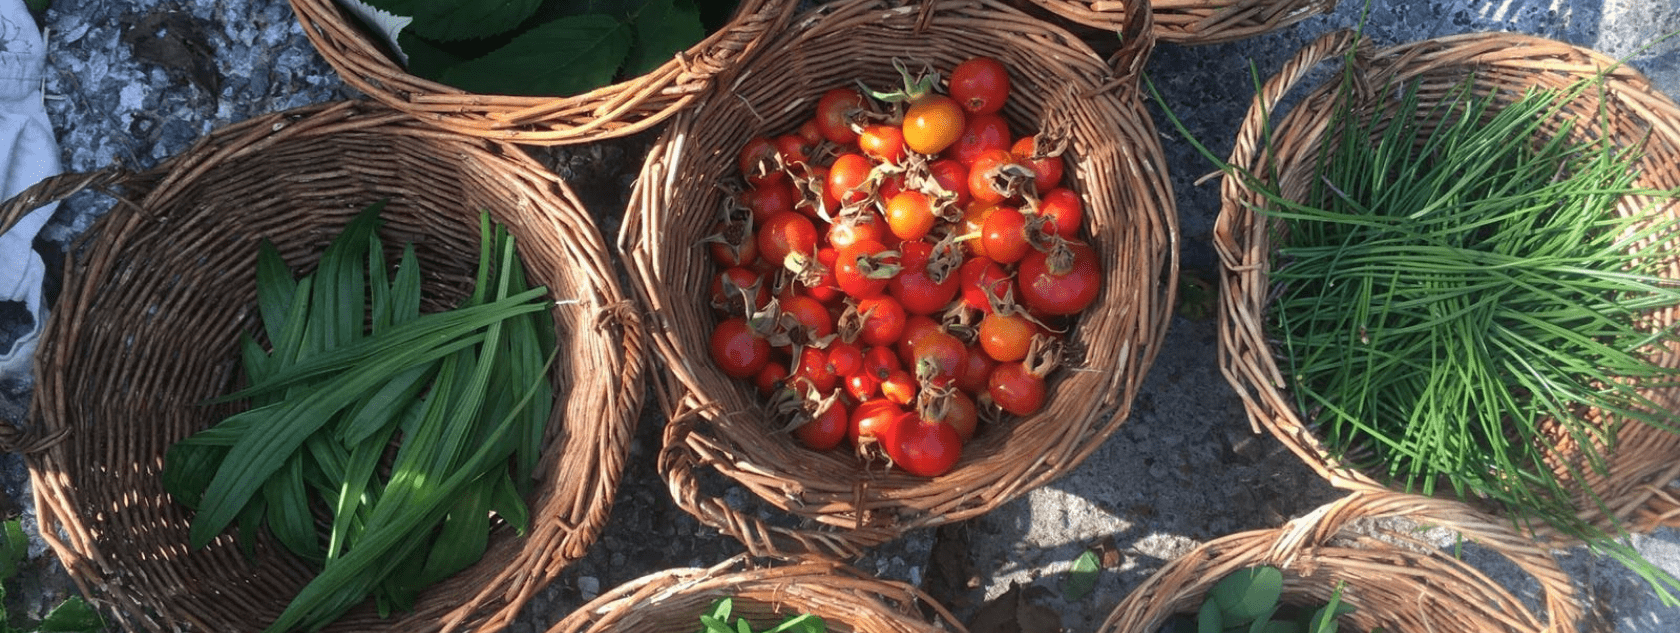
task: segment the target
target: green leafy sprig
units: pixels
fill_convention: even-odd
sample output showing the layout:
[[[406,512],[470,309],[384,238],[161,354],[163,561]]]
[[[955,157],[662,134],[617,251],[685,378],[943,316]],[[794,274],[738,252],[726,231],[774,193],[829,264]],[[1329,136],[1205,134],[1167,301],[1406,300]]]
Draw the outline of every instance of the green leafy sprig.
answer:
[[[272,245],[264,243],[257,262],[257,297],[268,348],[249,335],[243,340],[243,359],[250,386],[218,400],[248,399],[251,407],[172,445],[166,453],[162,484],[179,501],[195,510],[189,544],[201,548],[234,523],[247,554],[252,553],[257,532],[264,528],[294,555],[320,565],[320,571],[267,630],[318,629],[372,595],[383,613],[409,609],[418,591],[478,561],[486,549],[494,515],[523,535],[530,520],[525,504],[553,397],[547,373],[555,348],[544,288],[528,288],[511,236],[481,213],[481,250],[473,293],[454,309],[422,315],[422,276],[412,243],[406,246],[392,275],[377,230],[383,203],[364,209],[327,247],[312,274],[296,279]]]

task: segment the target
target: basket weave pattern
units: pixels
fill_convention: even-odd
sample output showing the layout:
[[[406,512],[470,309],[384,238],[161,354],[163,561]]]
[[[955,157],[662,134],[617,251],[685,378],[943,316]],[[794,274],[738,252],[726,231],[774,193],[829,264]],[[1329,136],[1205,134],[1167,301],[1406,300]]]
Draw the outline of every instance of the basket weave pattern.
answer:
[[[1248,38],[1281,29],[1316,15],[1328,13],[1336,7],[1336,0],[1151,0],[1148,6],[1153,15],[1153,34],[1158,41],[1187,45],[1220,43]],[[1126,23],[1125,9],[1138,3],[1113,0],[1029,0],[1034,4],[1075,23],[1112,33]]]
[[[754,553],[811,549],[848,554],[911,529],[964,519],[984,512],[1072,469],[1120,425],[1166,330],[1177,266],[1177,221],[1157,138],[1128,70],[1118,73],[1067,32],[992,1],[943,0],[909,4],[856,0],[820,6],[749,61],[726,91],[677,117],[652,150],[634,190],[620,240],[637,292],[651,312],[650,334],[667,370],[669,392],[663,404],[670,417],[660,466],[679,504],[703,521],[743,540]],[[1085,200],[1089,240],[1102,256],[1105,289],[1068,336],[1071,360],[1051,378],[1049,399],[1041,413],[983,432],[964,448],[964,456],[953,471],[934,480],[864,468],[848,451],[810,452],[785,435],[773,434],[767,406],[748,384],[728,378],[710,359],[707,339],[715,321],[695,290],[708,284],[716,268],[695,245],[709,232],[724,194],[714,185],[736,172],[734,154],[753,135],[789,132],[810,115],[821,92],[858,81],[882,89],[902,82],[891,63],[896,57],[912,68],[948,69],[976,54],[993,54],[1011,68],[1013,95],[1003,114],[1019,135],[1059,124],[1069,129],[1068,175]],[[765,523],[702,491],[698,472],[719,472],[783,512],[809,521],[793,529]],[[1150,43],[1145,12],[1126,31],[1134,48],[1125,60],[1142,59]]]
[[[201,401],[229,392],[241,379],[238,334],[256,327],[254,265],[259,241],[270,239],[293,267],[307,267],[343,225],[369,203],[388,197],[382,239],[394,248],[412,240],[423,265],[427,309],[447,308],[470,290],[478,249],[478,213],[486,209],[513,234],[533,285],[544,284],[561,304],[552,311],[560,347],[554,375],[557,397],[532,498],[530,533],[520,539],[505,525],[494,532],[484,560],[422,593],[414,611],[383,619],[361,606],[328,628],[340,631],[499,630],[570,561],[580,558],[606,522],[642,399],[643,339],[616,281],[603,239],[568,187],[512,146],[440,133],[375,103],[343,102],[273,114],[221,129],[155,169],[134,174],[116,169],[49,179],[10,201],[0,212],[7,226],[38,205],[87,189],[103,191],[118,201],[71,252],[62,295],[40,343],[32,427],[13,437],[26,447],[44,537],[82,590],[130,630],[258,631],[275,617],[314,572],[262,538],[254,561],[243,558],[230,532],[198,552],[186,547],[191,514],[165,494],[159,480],[164,452],[172,443],[224,418],[236,405],[202,406]]]
[[[435,126],[468,135],[535,145],[564,145],[625,136],[648,130],[687,106],[730,71],[768,35],[783,26],[796,7],[796,0],[741,0],[727,24],[652,72],[567,98],[475,94],[409,74],[338,0],[289,0],[306,36],[346,83],[374,99]]]
[[[1285,572],[1283,603],[1315,608],[1326,603],[1340,582],[1346,582],[1340,599],[1357,610],[1341,619],[1364,632],[1380,626],[1389,631],[1451,631],[1458,633],[1561,633],[1576,631],[1582,615],[1571,580],[1545,550],[1511,529],[1509,521],[1473,510],[1464,503],[1388,492],[1355,492],[1277,528],[1238,533],[1210,541],[1170,562],[1132,591],[1098,629],[1099,633],[1153,633],[1174,613],[1194,614],[1211,588],[1228,574],[1251,566],[1272,565]],[[1545,613],[1534,613],[1503,586],[1446,551],[1401,535],[1374,531],[1369,521],[1395,517],[1407,518],[1423,526],[1447,528],[1506,557],[1539,583]]]
[[[1615,61],[1595,52],[1546,39],[1503,33],[1466,34],[1375,50],[1349,32],[1328,33],[1302,50],[1265,84],[1238,133],[1230,162],[1252,173],[1273,173],[1284,197],[1302,201],[1311,182],[1314,158],[1333,115],[1334,82],[1319,87],[1274,124],[1264,118],[1318,64],[1354,51],[1366,88],[1417,80],[1423,100],[1436,98],[1474,73],[1476,91],[1517,95],[1529,88],[1561,89],[1615,65]],[[1272,433],[1335,486],[1356,490],[1383,490],[1389,485],[1340,461],[1322,442],[1288,396],[1279,358],[1267,336],[1268,267],[1276,232],[1258,212],[1269,204],[1241,178],[1222,180],[1222,209],[1215,227],[1215,246],[1223,260],[1219,357],[1223,372],[1242,398],[1252,423]],[[1589,414],[1592,422],[1618,431],[1603,474],[1586,467],[1578,478],[1559,470],[1577,491],[1577,507],[1598,526],[1643,531],[1680,520],[1676,496],[1662,488],[1680,476],[1680,435],[1645,424],[1626,423]],[[1680,110],[1632,68],[1620,65],[1606,75],[1601,87],[1572,102],[1561,116],[1576,119],[1576,133],[1607,128],[1611,140],[1624,147],[1638,145],[1645,151],[1636,185],[1666,190],[1680,186]],[[1680,203],[1629,195],[1618,208],[1623,213],[1670,225],[1680,216]],[[1680,409],[1680,389],[1659,386],[1642,389],[1642,394],[1671,411]],[[1659,237],[1669,241],[1665,278],[1680,279],[1680,239],[1670,230]],[[1557,430],[1553,452],[1562,463],[1582,464],[1583,453]],[[1669,348],[1655,352],[1651,360],[1665,367],[1680,367],[1680,350]],[[1673,309],[1647,315],[1652,328],[1671,327],[1680,317]],[[1535,534],[1562,546],[1574,542],[1541,525]],[[1590,500],[1594,493],[1606,503],[1607,513]]]
[[[727,597],[733,599],[733,614],[751,620],[754,630],[764,630],[792,615],[811,614],[822,618],[828,630],[843,633],[963,633],[964,627],[942,606],[914,586],[875,578],[842,563],[817,557],[794,558],[787,562],[763,561],[739,555],[710,568],[674,569],[649,575],[619,586],[576,610],[550,629],[547,633],[607,633],[617,631],[687,631],[699,629],[698,619],[715,601]],[[923,607],[935,614],[932,622],[922,613]]]

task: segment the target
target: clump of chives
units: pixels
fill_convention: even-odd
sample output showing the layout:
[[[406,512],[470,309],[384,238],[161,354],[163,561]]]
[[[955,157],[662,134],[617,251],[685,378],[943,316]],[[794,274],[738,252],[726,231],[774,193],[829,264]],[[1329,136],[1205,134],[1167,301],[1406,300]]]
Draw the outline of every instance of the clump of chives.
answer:
[[[1268,311],[1295,399],[1329,447],[1358,468],[1425,495],[1447,488],[1460,496],[1498,502],[1523,521],[1538,520],[1607,551],[1652,580],[1666,575],[1576,515],[1568,480],[1585,468],[1602,469],[1604,449],[1615,445],[1614,427],[1586,417],[1671,427],[1674,414],[1646,399],[1641,389],[1676,384],[1680,369],[1653,364],[1650,355],[1678,339],[1672,328],[1649,328],[1648,313],[1680,304],[1680,281],[1661,277],[1660,266],[1678,256],[1673,231],[1620,208],[1630,195],[1646,195],[1672,204],[1678,193],[1644,191],[1637,184],[1637,153],[1599,139],[1557,114],[1569,99],[1592,85],[1589,81],[1566,91],[1531,91],[1502,103],[1495,94],[1476,95],[1468,79],[1433,103],[1420,99],[1416,83],[1400,90],[1386,117],[1353,112],[1345,94],[1323,146],[1312,192],[1303,203],[1270,192],[1267,214],[1284,222],[1271,273],[1277,294]],[[1585,459],[1558,474],[1559,441],[1565,441]]]

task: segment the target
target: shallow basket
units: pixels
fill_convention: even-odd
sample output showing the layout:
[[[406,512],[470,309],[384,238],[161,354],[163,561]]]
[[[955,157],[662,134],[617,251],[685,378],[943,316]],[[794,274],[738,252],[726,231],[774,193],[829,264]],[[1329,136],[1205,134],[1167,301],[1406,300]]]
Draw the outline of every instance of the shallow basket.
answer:
[[[1256,36],[1284,28],[1316,15],[1328,13],[1336,6],[1337,0],[1151,0],[1148,4],[1152,15],[1154,36],[1159,41],[1183,45],[1222,43]],[[1036,5],[1063,19],[1107,33],[1120,32],[1126,22],[1125,8],[1139,4],[1122,0],[1022,0]]]
[[[535,145],[564,145],[627,136],[650,129],[693,102],[721,78],[726,77],[765,37],[781,28],[796,8],[797,0],[741,0],[727,22],[698,43],[651,72],[574,96],[550,97],[475,94],[409,74],[388,51],[386,45],[336,0],[289,0],[306,36],[344,81],[370,97],[435,126],[468,135]]]
[[[872,577],[846,564],[819,557],[797,557],[779,561],[739,555],[709,568],[678,568],[655,573],[627,582],[585,604],[549,629],[547,633],[690,633],[700,629],[699,615],[709,612],[717,600],[731,598],[733,616],[747,617],[756,632],[766,630],[790,616],[809,614],[822,618],[828,631],[839,633],[962,633],[965,629],[946,608],[912,585]]]
[[[1339,618],[1344,630],[1369,631],[1379,626],[1391,632],[1451,631],[1461,633],[1574,633],[1582,617],[1571,580],[1547,551],[1511,529],[1509,521],[1480,512],[1456,501],[1387,492],[1355,492],[1277,528],[1243,532],[1209,541],[1164,565],[1125,597],[1098,629],[1098,633],[1155,633],[1174,613],[1194,616],[1210,589],[1229,573],[1250,567],[1270,564],[1284,572],[1283,604],[1314,608],[1326,604],[1339,583],[1344,583],[1339,599],[1357,610]],[[1402,518],[1424,527],[1441,528],[1500,554],[1532,578],[1542,593],[1539,614],[1505,587],[1449,551],[1379,527],[1376,520]]]
[[[641,405],[645,338],[616,280],[604,241],[569,187],[511,145],[445,134],[377,104],[343,101],[268,115],[220,129],[154,169],[136,173],[115,169],[54,177],[20,194],[0,209],[6,227],[29,210],[83,190],[100,191],[117,201],[68,254],[63,290],[39,343],[31,423],[7,437],[26,453],[44,538],[82,591],[127,630],[255,631],[272,621],[314,572],[263,537],[254,560],[244,558],[230,531],[199,551],[187,548],[191,512],[174,502],[159,483],[164,452],[172,443],[217,422],[236,408],[201,404],[236,388],[242,380],[239,334],[257,327],[254,268],[260,240],[271,239],[294,269],[308,267],[340,229],[366,205],[388,197],[381,238],[393,249],[412,241],[423,266],[428,309],[446,308],[470,291],[479,249],[479,212],[485,209],[514,235],[531,283],[550,289],[559,350],[551,376],[557,394],[530,504],[531,531],[520,538],[505,524],[495,529],[483,560],[420,594],[413,611],[382,620],[366,603],[328,627],[337,631],[500,630],[570,562],[581,557],[606,523]]]
[[[650,335],[664,365],[669,391],[663,404],[670,417],[659,467],[679,505],[704,522],[742,539],[753,553],[810,549],[848,555],[913,529],[959,521],[985,512],[1073,469],[1126,419],[1135,394],[1166,333],[1178,263],[1176,214],[1160,146],[1130,70],[1115,73],[1095,54],[1063,30],[989,0],[945,0],[908,4],[855,0],[824,5],[801,19],[748,63],[728,90],[677,117],[652,149],[634,191],[619,239],[636,291],[650,312]],[[812,114],[819,95],[831,88],[863,82],[883,88],[901,81],[891,61],[946,70],[976,53],[994,55],[1011,68],[1014,95],[1004,113],[1019,135],[1059,124],[1069,130],[1068,179],[1086,201],[1088,240],[1102,256],[1105,288],[1066,337],[1070,353],[1050,381],[1050,395],[1040,413],[979,433],[951,472],[932,480],[865,466],[848,451],[810,452],[784,433],[774,433],[768,406],[749,383],[728,378],[712,361],[707,346],[715,320],[700,293],[717,271],[698,242],[709,232],[724,194],[716,185],[736,173],[735,154],[754,135],[790,132]],[[717,472],[777,509],[761,515],[737,508],[705,483]],[[1127,31],[1134,48],[1119,64],[1142,58],[1149,44],[1146,12]]]
[[[1562,88],[1617,65],[1602,54],[1556,41],[1507,33],[1483,33],[1452,36],[1376,50],[1347,31],[1326,34],[1308,45],[1267,81],[1238,131],[1230,163],[1251,173],[1270,173],[1286,198],[1301,201],[1310,182],[1315,154],[1334,114],[1334,77],[1307,95],[1278,121],[1266,120],[1289,92],[1321,63],[1354,51],[1365,88],[1418,80],[1424,105],[1475,72],[1474,90],[1519,94],[1527,88]],[[1222,183],[1222,208],[1215,227],[1214,244],[1221,257],[1220,368],[1242,398],[1251,422],[1279,439],[1334,486],[1356,490],[1383,490],[1390,484],[1352,467],[1326,447],[1290,397],[1281,367],[1287,363],[1268,337],[1269,260],[1277,233],[1263,213],[1271,204],[1242,178],[1226,177]],[[1580,512],[1602,529],[1644,531],[1680,519],[1680,502],[1667,487],[1680,475],[1680,435],[1645,424],[1606,419],[1599,415],[1588,417],[1618,433],[1604,473],[1585,468],[1571,482]],[[1576,119],[1584,129],[1609,130],[1613,141],[1622,146],[1644,143],[1637,186],[1671,190],[1680,184],[1680,110],[1633,68],[1623,65],[1608,71],[1599,90],[1588,91],[1558,115]],[[1673,223],[1680,215],[1680,202],[1630,196],[1620,208],[1656,223]],[[1561,438],[1559,430],[1553,450],[1559,469],[1583,465],[1580,447]],[[1680,410],[1680,387],[1648,387],[1641,393],[1671,411]],[[1666,368],[1680,365],[1680,351],[1671,347],[1654,353],[1653,360]],[[1673,327],[1680,309],[1648,314],[1653,328]],[[1534,534],[1561,546],[1576,543],[1539,524]],[[1680,254],[1669,258],[1664,276],[1680,280]],[[1680,236],[1671,230],[1659,238],[1676,242],[1669,252],[1680,251]],[[1361,100],[1379,90],[1361,89]]]

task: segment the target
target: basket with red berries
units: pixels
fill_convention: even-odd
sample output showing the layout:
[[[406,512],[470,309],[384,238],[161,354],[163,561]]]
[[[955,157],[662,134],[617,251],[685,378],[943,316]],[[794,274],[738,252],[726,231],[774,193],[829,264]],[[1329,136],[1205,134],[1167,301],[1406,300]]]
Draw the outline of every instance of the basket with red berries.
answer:
[[[814,550],[850,554],[905,532],[980,514],[1072,469],[1120,425],[1164,334],[1177,264],[1176,217],[1158,142],[1129,70],[1151,45],[1146,11],[1126,33],[1133,48],[1107,61],[1061,29],[992,1],[852,1],[819,6],[747,63],[736,81],[672,123],[654,146],[634,191],[620,240],[637,291],[652,313],[654,345],[666,362],[664,404],[669,419],[660,466],[680,506],[759,551]],[[725,500],[728,486],[744,487],[767,505],[756,510]]]

